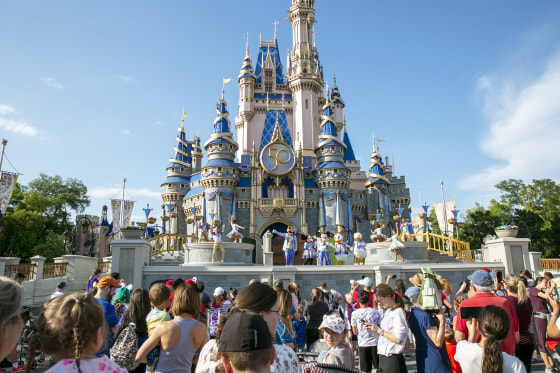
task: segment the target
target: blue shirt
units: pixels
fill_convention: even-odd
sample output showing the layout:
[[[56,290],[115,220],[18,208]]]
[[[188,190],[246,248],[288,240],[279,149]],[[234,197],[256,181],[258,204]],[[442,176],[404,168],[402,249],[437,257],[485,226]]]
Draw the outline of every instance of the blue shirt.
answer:
[[[106,349],[99,351],[96,355],[98,356],[105,355],[109,356],[110,354],[109,350],[113,344],[113,332],[110,330],[117,325],[118,321],[114,306],[110,303],[100,298],[96,298],[103,308],[105,320],[107,324],[108,328],[107,335],[107,344]]]
[[[414,307],[411,312],[408,321],[409,327],[415,337],[416,343],[416,355],[417,371],[420,373],[428,372],[433,373],[447,373],[451,372],[451,366],[447,352],[445,347],[445,343],[438,349],[429,337],[426,331],[432,327],[438,327],[438,323],[436,319],[420,308]]]
[[[277,325],[275,336],[276,342],[276,344],[292,343],[293,339],[290,335],[288,331],[288,329],[282,321],[279,321]]]

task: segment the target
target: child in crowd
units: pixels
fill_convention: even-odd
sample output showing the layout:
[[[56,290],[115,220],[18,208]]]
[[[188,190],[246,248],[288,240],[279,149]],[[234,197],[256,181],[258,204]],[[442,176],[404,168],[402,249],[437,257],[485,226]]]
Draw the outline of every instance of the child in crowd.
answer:
[[[85,295],[70,294],[54,298],[44,304],[44,311],[38,319],[38,329],[41,336],[41,342],[43,351],[59,360],[57,364],[45,371],[49,373],[67,373],[72,372],[88,373],[99,372],[102,365],[104,372],[113,373],[111,372],[126,373],[125,369],[120,368],[105,355],[97,358],[96,354],[105,343],[106,327],[103,309],[96,299]]]
[[[150,301],[152,305],[152,310],[146,317],[146,321],[148,329],[148,336],[159,325],[163,322],[168,321],[171,319],[169,314],[166,309],[170,306],[170,288],[162,283],[158,284],[154,284],[150,289],[149,294]],[[147,356],[146,372],[155,372],[159,358],[160,350],[160,345],[155,348]]]
[[[303,304],[298,304],[297,310],[300,316],[300,321],[295,320],[292,322],[294,331],[296,335],[294,340],[295,344],[296,352],[303,352],[306,342],[305,333],[307,325],[307,321],[303,317]]]
[[[444,334],[446,348],[449,359],[451,363],[452,373],[462,373],[461,366],[454,358],[456,352],[457,342],[455,341],[453,328],[447,327],[445,329],[445,336]]]

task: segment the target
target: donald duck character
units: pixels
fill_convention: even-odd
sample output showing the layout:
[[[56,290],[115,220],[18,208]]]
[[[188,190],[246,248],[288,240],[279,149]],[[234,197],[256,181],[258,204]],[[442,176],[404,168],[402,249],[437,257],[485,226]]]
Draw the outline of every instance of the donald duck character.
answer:
[[[334,254],[337,260],[339,265],[343,265],[349,253],[347,249],[353,247],[348,245],[347,244],[347,243],[343,241],[343,236],[339,233],[334,235],[335,243],[335,252]]]
[[[283,250],[285,254],[285,259],[286,265],[294,265],[294,253],[297,252],[297,237],[295,232],[297,228],[288,225],[287,233],[282,233],[277,231],[273,229],[272,232],[280,236],[284,237]]]
[[[362,235],[360,232],[356,232],[354,235],[353,254],[354,252],[355,260],[355,264],[358,265],[360,264],[365,265],[365,260],[367,255],[367,251],[364,243],[362,240]]]

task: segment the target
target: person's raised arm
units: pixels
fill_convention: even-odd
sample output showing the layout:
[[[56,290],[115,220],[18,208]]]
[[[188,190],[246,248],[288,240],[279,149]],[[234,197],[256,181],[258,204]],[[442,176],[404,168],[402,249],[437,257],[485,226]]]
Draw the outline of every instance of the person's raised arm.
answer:
[[[438,327],[431,327],[425,331],[430,339],[438,349],[443,345],[445,338],[445,315],[443,309],[436,315],[436,319],[438,322]]]
[[[560,310],[560,305],[556,297],[551,297],[550,302],[552,309],[551,316],[547,326],[547,334],[548,338],[560,338],[560,330],[557,325],[557,321],[559,316]]]

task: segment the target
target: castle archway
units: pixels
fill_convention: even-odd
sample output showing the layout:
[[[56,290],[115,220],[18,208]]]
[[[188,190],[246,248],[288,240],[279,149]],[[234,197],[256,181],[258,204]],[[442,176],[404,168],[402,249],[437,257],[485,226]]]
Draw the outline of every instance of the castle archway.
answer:
[[[298,232],[301,230],[293,222],[288,219],[280,217],[275,217],[262,224],[257,231],[257,236],[262,237],[269,230],[272,234],[272,230],[285,233],[288,226],[295,226]],[[272,240],[273,261],[273,265],[285,265],[285,257],[283,249],[284,238],[275,234],[274,233]],[[302,265],[306,261],[300,258],[303,252],[303,244],[305,240],[300,233],[297,233],[298,242],[297,246],[299,250],[294,255],[294,265]]]

